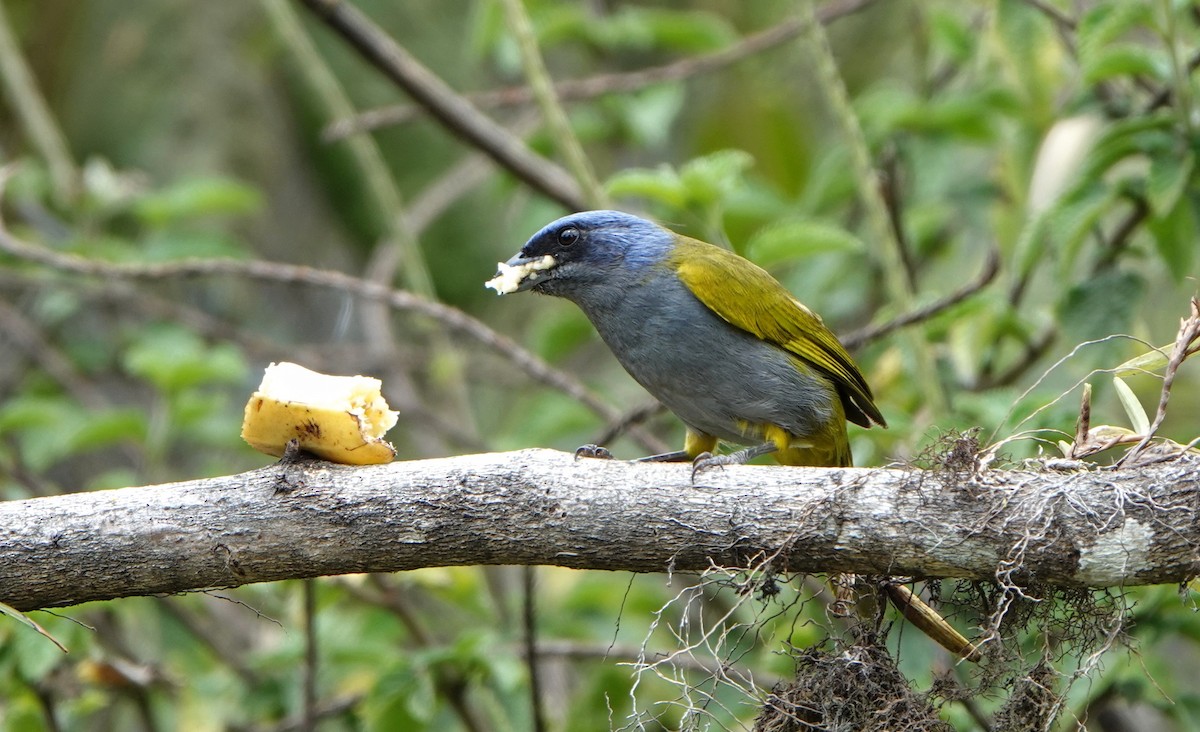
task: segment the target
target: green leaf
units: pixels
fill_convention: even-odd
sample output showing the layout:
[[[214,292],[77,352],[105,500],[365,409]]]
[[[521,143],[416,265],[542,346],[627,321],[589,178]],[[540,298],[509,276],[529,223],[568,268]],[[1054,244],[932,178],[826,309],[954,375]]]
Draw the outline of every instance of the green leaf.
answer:
[[[183,180],[170,187],[150,194],[141,199],[134,207],[135,214],[145,223],[152,226],[164,226],[177,221],[219,214],[246,214],[258,210],[261,205],[261,196],[255,188],[228,178],[214,177],[197,177]]]
[[[1153,216],[1147,223],[1147,228],[1153,235],[1156,248],[1166,265],[1167,270],[1177,283],[1192,275],[1196,256],[1198,232],[1196,212],[1192,201],[1187,198],[1181,198],[1175,202],[1174,208],[1161,216]]]
[[[1059,313],[1063,326],[1074,340],[1093,340],[1117,333],[1127,332],[1138,304],[1145,292],[1145,282],[1139,275],[1129,272],[1110,272],[1084,281],[1068,290],[1059,307]]]
[[[1153,350],[1126,361],[1115,368],[1113,373],[1114,377],[1121,378],[1133,375],[1140,375],[1150,372],[1157,372],[1165,369],[1174,346],[1171,342],[1158,349]]]
[[[929,19],[930,27],[935,44],[949,56],[951,60],[964,61],[969,58],[978,49],[978,38],[976,33],[969,25],[961,14],[937,9],[931,6],[928,11],[930,15]]]
[[[1121,0],[1108,0],[1097,3],[1082,16],[1077,27],[1078,47],[1080,56],[1085,57],[1107,47],[1119,38],[1139,25],[1151,25],[1153,9],[1150,3]]]
[[[1095,53],[1090,55],[1081,64],[1081,70],[1084,82],[1094,84],[1117,76],[1143,76],[1158,81],[1168,78],[1170,71],[1168,61],[1162,52],[1132,43],[1117,43],[1099,50]]]
[[[684,52],[697,53],[716,50],[738,41],[737,34],[727,19],[718,13],[711,12],[660,8],[645,8],[626,5],[616,15],[617,24],[629,25],[623,22],[628,17],[631,23],[646,27],[653,39],[655,48]],[[614,41],[620,39],[621,29],[617,27]]]
[[[185,232],[174,229],[158,231],[148,236],[128,259],[139,263],[160,262],[170,262],[188,258],[243,258],[247,255],[241,241],[231,236],[216,233],[198,232]]]
[[[729,45],[737,40],[737,35],[728,21],[720,15],[710,12],[622,6],[619,10],[598,19],[589,15],[583,19],[583,32],[600,46],[613,50],[629,49],[642,50],[670,50],[695,53],[715,50]]]
[[[36,632],[50,641],[60,650],[64,653],[69,653],[68,649],[36,622],[23,613],[0,601],[0,613],[15,620]]]
[[[41,470],[76,454],[110,445],[126,439],[142,440],[146,433],[146,416],[138,409],[120,409],[89,411],[67,397],[24,394],[10,399],[0,407],[0,435],[11,435],[19,439],[26,463],[32,469]]]
[[[1061,271],[1067,271],[1077,255],[1080,244],[1096,220],[1109,208],[1117,192],[1097,181],[1092,185],[1075,189],[1070,195],[1062,197],[1050,208],[1027,220],[1017,240],[1013,257],[1018,272],[1023,276],[1028,275],[1047,254],[1057,253]]]
[[[751,238],[746,247],[747,255],[762,267],[770,267],[779,263],[817,254],[832,252],[848,253],[865,251],[865,245],[857,236],[833,222],[811,219],[803,219],[778,222],[764,228]]]
[[[929,134],[947,134],[969,140],[986,141],[994,137],[997,120],[1017,107],[1010,92],[997,88],[987,88],[949,94],[931,101],[911,105],[896,117],[895,124],[897,128]]]
[[[750,154],[740,150],[722,150],[688,161],[681,170],[680,177],[689,200],[705,204],[716,203],[726,198],[743,183],[743,175],[753,164],[753,158]]]
[[[369,730],[411,730],[415,732],[428,729],[438,705],[431,674],[428,668],[410,663],[403,663],[398,667],[381,674],[363,704],[363,713]]]
[[[1172,115],[1164,113],[1134,117],[1110,125],[1101,134],[1091,149],[1077,177],[1080,186],[1092,185],[1117,163],[1135,154],[1151,155],[1172,150],[1175,145],[1175,137],[1172,128],[1175,121]]]
[[[663,145],[670,139],[671,130],[684,102],[685,94],[683,84],[659,84],[634,94],[614,97],[614,103],[618,105],[623,123],[633,140],[645,146],[656,147]]]
[[[108,410],[96,413],[87,413],[80,415],[77,427],[70,436],[69,443],[71,452],[82,452],[108,446],[123,440],[140,441],[145,438],[147,430],[147,419],[143,410],[132,408]]]
[[[180,327],[166,325],[147,328],[139,334],[140,339],[126,351],[123,361],[127,371],[151,382],[163,392],[170,393],[207,383],[237,383],[245,377],[247,367],[239,351],[232,345],[222,343],[209,347],[195,334]]]
[[[1043,215],[1043,225],[1038,246],[1056,253],[1059,264],[1059,270],[1063,275],[1071,271],[1085,239],[1100,218],[1111,209],[1118,193],[1110,187],[1102,184],[1085,189],[1079,193],[1063,199]]]
[[[664,165],[654,169],[628,169],[618,172],[607,181],[605,188],[607,193],[614,197],[641,197],[664,204],[673,208],[683,208],[686,204],[686,193],[682,182],[677,174],[668,166]]]
[[[1160,216],[1169,213],[1176,206],[1192,179],[1195,168],[1195,151],[1189,149],[1183,156],[1171,151],[1156,155],[1151,159],[1146,184],[1146,195],[1152,211]]]
[[[1150,433],[1150,421],[1143,407],[1132,390],[1124,380],[1114,376],[1113,383],[1118,398],[1130,420],[1132,426],[1136,434],[1144,436]]]

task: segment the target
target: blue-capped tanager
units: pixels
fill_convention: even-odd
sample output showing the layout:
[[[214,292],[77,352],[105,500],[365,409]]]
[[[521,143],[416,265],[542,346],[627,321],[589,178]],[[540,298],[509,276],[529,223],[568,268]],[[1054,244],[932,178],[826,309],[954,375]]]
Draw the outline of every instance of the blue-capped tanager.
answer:
[[[697,466],[745,461],[768,452],[784,465],[845,466],[853,464],[845,423],[887,426],[858,367],[823,321],[762,268],[730,251],[675,233],[647,220],[618,211],[587,211],[560,218],[539,230],[488,284],[501,294],[527,290],[566,298],[580,307],[628,373],[687,425],[684,450],[645,458],[651,460],[693,460]],[[751,446],[729,455],[712,457],[719,440]]]

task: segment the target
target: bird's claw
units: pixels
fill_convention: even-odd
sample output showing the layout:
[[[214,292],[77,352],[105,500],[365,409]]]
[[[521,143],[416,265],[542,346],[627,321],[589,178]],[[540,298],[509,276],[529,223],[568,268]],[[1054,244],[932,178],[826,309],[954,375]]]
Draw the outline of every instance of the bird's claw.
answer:
[[[707,451],[701,453],[694,458],[692,464],[692,481],[694,482],[698,473],[704,470],[714,467],[722,467],[731,462],[728,455],[715,455]]]
[[[574,454],[575,461],[582,457],[586,458],[603,459],[613,459],[613,455],[607,448],[593,444],[588,444],[578,447]]]

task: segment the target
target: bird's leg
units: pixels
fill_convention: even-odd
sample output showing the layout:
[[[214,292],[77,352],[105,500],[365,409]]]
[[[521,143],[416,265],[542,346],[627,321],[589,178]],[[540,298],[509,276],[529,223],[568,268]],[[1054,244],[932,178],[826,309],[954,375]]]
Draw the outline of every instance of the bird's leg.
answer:
[[[647,456],[634,460],[634,462],[685,462],[692,459],[692,455],[685,450],[675,451]]]
[[[691,461],[699,455],[708,453],[717,446],[717,438],[695,430],[690,427],[686,430],[684,449],[676,451],[653,455],[637,459],[635,462],[684,462]]]
[[[574,453],[575,461],[582,457],[598,459],[613,459],[612,453],[606,448],[599,445],[589,443],[579,447]]]
[[[713,467],[735,464],[743,464],[759,456],[776,452],[779,448],[775,442],[766,442],[759,445],[746,448],[724,455],[715,455],[709,452],[702,453],[693,460],[693,470],[692,475],[694,481],[697,472]]]

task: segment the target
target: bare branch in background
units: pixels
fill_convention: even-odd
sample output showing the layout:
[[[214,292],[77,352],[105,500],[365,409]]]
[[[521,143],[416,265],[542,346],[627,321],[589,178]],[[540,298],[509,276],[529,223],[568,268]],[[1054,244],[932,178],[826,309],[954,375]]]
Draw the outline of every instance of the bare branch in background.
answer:
[[[858,348],[867,343],[882,337],[900,328],[930,319],[951,307],[961,302],[985,287],[993,280],[999,271],[1000,263],[1000,254],[994,247],[988,251],[987,258],[980,273],[972,282],[934,302],[916,309],[887,322],[857,330],[840,339],[847,349]]]
[[[722,69],[794,39],[803,28],[799,18],[790,18],[776,25],[748,36],[726,48],[710,53],[682,59],[660,66],[632,72],[601,74],[582,79],[560,81],[554,84],[554,93],[562,102],[587,100],[610,94],[635,92],[654,85],[683,80]],[[346,136],[403,123],[414,119],[424,108],[410,105],[397,105],[363,112],[354,118],[337,121],[326,128],[323,134],[327,140],[336,140]],[[480,109],[491,109],[528,106],[535,101],[532,89],[528,85],[464,94],[465,98]],[[877,0],[841,0],[824,4],[817,12],[820,23],[827,24],[874,4]]]
[[[535,153],[519,138],[474,107],[467,99],[455,91],[352,5],[341,0],[301,0],[313,13],[335,31],[368,61],[392,80],[454,135],[488,154],[502,167],[539,192],[571,210],[587,209],[587,202],[574,178],[557,164]]]

